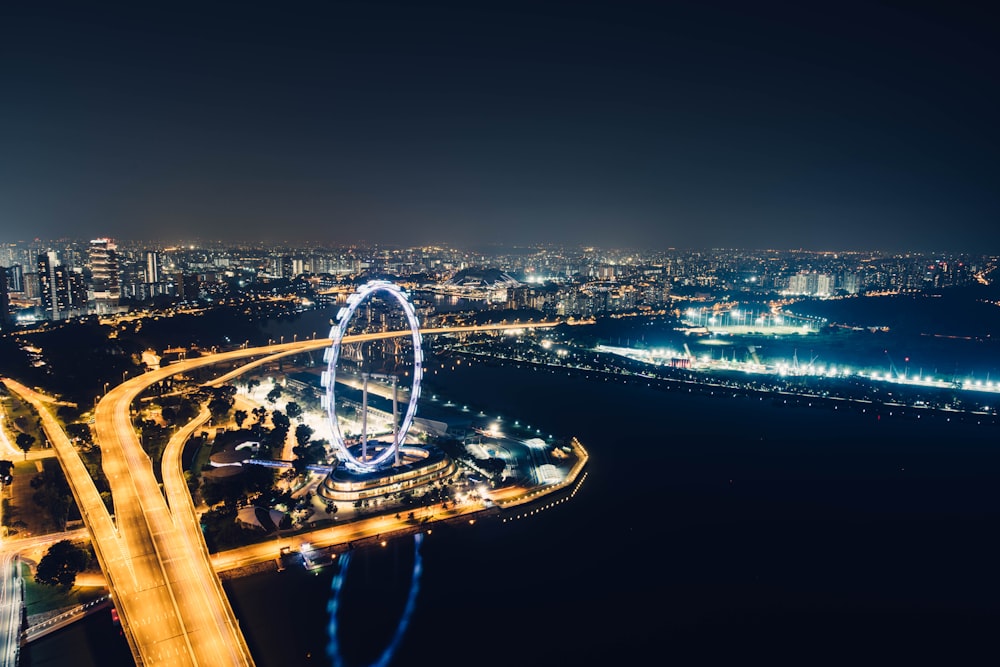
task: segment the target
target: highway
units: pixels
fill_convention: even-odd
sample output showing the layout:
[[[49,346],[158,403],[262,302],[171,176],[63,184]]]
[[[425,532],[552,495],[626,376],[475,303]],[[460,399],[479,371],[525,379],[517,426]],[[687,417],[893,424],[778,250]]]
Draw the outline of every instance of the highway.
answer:
[[[2,379],[9,389],[31,403],[41,417],[43,428],[55,450],[91,536],[137,666],[196,665],[211,667],[230,665],[253,666],[253,660],[201,535],[179,463],[182,441],[178,437],[163,468],[164,492],[156,481],[153,464],[144,451],[131,421],[131,404],[149,386],[175,374],[205,366],[259,357],[210,383],[219,384],[277,358],[331,345],[330,339],[324,338],[235,350],[183,360],[130,379],[106,393],[95,409],[95,440],[102,450],[102,465],[114,500],[114,521],[107,511],[82,461],[47,405],[52,400],[8,378]],[[420,330],[423,335],[557,326],[558,322],[538,322]],[[408,330],[346,336],[344,343],[412,335]],[[335,539],[349,539],[364,527],[356,526],[346,534],[338,533]]]
[[[21,618],[23,605],[23,590],[20,572],[20,560],[15,552],[4,549],[0,556],[0,667],[16,667],[19,659]]]
[[[56,453],[91,537],[94,548],[125,627],[125,619],[129,619],[126,634],[129,644],[138,665],[155,664],[172,664],[168,662],[145,662],[139,649],[140,645],[157,649],[154,655],[157,660],[163,656],[170,636],[176,637],[181,634],[181,629],[170,617],[150,618],[145,610],[155,611],[170,593],[147,573],[150,568],[150,555],[128,551],[80,457],[39,393],[8,378],[3,378],[5,385],[31,404],[41,417],[43,428]]]
[[[102,465],[111,489],[120,542],[134,569],[135,578],[126,582],[129,587],[125,595],[120,589],[121,582],[111,580],[123,625],[136,637],[134,654],[138,665],[254,665],[233,612],[203,548],[194,547],[182,525],[187,517],[176,521],[157,482],[152,463],[142,448],[131,421],[130,406],[137,396],[150,384],[196,365],[182,363],[128,380],[110,391],[98,404],[95,415],[95,439],[102,451]],[[122,615],[122,603],[130,603]]]

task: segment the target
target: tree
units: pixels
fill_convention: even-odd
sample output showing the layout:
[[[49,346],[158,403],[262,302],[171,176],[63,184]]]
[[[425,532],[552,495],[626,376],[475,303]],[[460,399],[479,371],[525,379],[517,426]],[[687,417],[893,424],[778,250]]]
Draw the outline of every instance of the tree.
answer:
[[[492,477],[499,477],[504,471],[506,467],[506,462],[502,459],[493,457],[479,462],[480,467],[489,475]]]
[[[177,418],[177,413],[176,409],[171,406],[164,406],[161,410],[161,415],[167,424],[174,424]]]
[[[32,501],[47,513],[52,524],[58,532],[64,530],[71,507],[75,510],[76,506],[73,502],[71,491],[61,467],[55,458],[42,459],[42,471],[32,477],[29,482],[30,487],[35,490],[32,496]]]
[[[285,413],[275,409],[271,414],[271,419],[274,429],[282,431],[281,438],[283,441],[284,436],[288,431],[290,427],[290,421]]]
[[[65,428],[67,435],[76,442],[81,443],[88,447],[93,444],[92,437],[92,432],[89,424],[81,423],[74,423],[70,424],[67,424]]]
[[[19,433],[16,438],[16,443],[20,449],[24,452],[24,457],[26,460],[27,453],[32,447],[36,440],[33,435],[26,433]]]
[[[209,400],[208,407],[213,419],[220,421],[224,419],[232,406],[232,402],[221,396],[217,396]]]
[[[233,413],[233,418],[238,428],[242,428],[242,425],[249,415],[245,410],[238,409]]]
[[[68,590],[74,585],[77,574],[86,568],[90,560],[88,552],[68,540],[62,540],[52,545],[38,563],[34,579],[39,583],[51,586],[60,586]]]
[[[285,411],[289,418],[293,419],[297,419],[301,417],[303,413],[302,407],[298,403],[289,401],[285,407]]]
[[[80,416],[80,411],[74,404],[73,406],[67,405],[60,405],[57,409],[56,413],[58,418],[67,424],[78,420]]]
[[[275,384],[269,392],[265,396],[266,400],[270,403],[275,403],[282,394],[282,390],[280,385]]]
[[[298,444],[304,447],[309,441],[314,432],[312,428],[306,424],[299,424],[295,430],[295,437]]]
[[[140,436],[140,441],[145,451],[153,461],[161,461],[163,451],[170,438],[170,432],[167,428],[152,420],[148,420],[142,419],[138,424]]]

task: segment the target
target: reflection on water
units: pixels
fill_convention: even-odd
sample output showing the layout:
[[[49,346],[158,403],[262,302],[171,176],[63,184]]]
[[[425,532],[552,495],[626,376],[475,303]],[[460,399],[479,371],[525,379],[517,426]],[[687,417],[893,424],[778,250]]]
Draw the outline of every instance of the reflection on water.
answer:
[[[420,549],[423,538],[422,534],[417,533],[413,537],[414,556],[409,588],[404,609],[388,644],[375,660],[367,664],[373,667],[388,667],[405,634],[415,608],[419,591],[422,568]],[[351,551],[339,556],[338,563],[339,570],[332,580],[330,599],[328,604],[329,622],[329,644],[327,652],[333,667],[344,667],[345,663],[340,646],[340,613],[341,595],[344,588],[344,581],[348,574],[348,569],[352,556]],[[375,594],[371,589],[363,591],[367,595]],[[348,608],[347,613],[351,613]]]

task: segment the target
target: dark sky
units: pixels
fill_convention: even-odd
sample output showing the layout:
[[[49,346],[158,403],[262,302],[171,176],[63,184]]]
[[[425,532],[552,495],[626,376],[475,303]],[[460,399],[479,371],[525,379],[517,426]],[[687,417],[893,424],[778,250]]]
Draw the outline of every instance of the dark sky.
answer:
[[[925,250],[1000,252],[1000,56],[998,18],[970,3],[868,2],[487,2],[154,2],[54,4],[41,0],[0,5],[0,241],[63,236],[174,240],[196,238],[409,244],[561,243],[611,246]]]

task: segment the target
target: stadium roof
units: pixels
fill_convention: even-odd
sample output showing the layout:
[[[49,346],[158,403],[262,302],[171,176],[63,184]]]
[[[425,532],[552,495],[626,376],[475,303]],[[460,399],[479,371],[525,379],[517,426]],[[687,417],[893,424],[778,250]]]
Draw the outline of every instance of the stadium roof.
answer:
[[[445,283],[445,286],[473,289],[487,289],[516,287],[521,283],[500,269],[465,268],[457,273]]]

